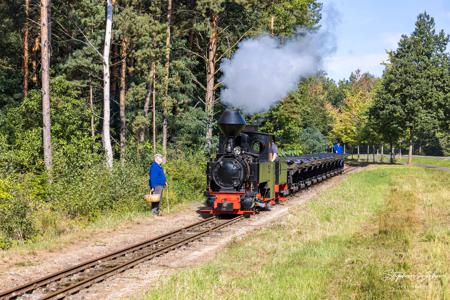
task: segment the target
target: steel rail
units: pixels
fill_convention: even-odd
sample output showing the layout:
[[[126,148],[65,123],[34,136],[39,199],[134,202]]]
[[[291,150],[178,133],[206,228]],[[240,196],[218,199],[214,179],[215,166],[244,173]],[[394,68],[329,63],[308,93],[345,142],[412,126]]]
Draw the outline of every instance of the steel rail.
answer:
[[[113,260],[125,255],[125,254],[132,253],[151,246],[171,238],[188,230],[208,224],[214,222],[214,218],[211,217],[187,226],[156,237],[152,239],[144,241],[105,255],[84,262],[69,268],[51,274],[25,284],[0,293],[0,299],[13,299],[37,289],[43,287],[67,277],[83,271],[87,269],[92,268],[106,261]]]
[[[57,299],[61,299],[77,292],[116,274],[124,271],[154,257],[162,255],[198,239],[212,232],[235,223],[243,218],[243,216],[239,216],[230,220],[223,222],[216,226],[211,228],[208,228],[201,232],[180,241],[177,241],[161,249],[146,254],[126,262],[109,270],[102,272],[84,280],[45,296],[39,300]]]
[[[344,169],[343,170],[342,174],[347,174],[356,169],[358,168],[354,166],[349,166],[348,168]]]

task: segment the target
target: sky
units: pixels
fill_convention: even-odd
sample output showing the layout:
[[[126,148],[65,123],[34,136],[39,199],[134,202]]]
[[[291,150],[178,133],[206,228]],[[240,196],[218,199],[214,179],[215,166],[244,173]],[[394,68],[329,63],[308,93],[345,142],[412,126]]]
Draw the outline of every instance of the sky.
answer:
[[[450,35],[450,0],[323,0],[324,9],[331,4],[338,15],[338,20],[335,30],[337,46],[336,52],[325,59],[324,68],[330,77],[337,81],[349,77],[352,71],[358,69],[381,77],[384,67],[380,64],[387,59],[386,50],[395,50],[401,35],[413,32],[417,15],[425,11],[435,18],[436,29],[443,30]]]

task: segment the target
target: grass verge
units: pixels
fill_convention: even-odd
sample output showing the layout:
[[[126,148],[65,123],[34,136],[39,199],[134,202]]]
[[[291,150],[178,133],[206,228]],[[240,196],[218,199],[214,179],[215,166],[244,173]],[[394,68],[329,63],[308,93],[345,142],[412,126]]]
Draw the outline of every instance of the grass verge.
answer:
[[[443,167],[449,167],[450,169],[450,159],[440,159],[429,157],[413,157],[413,164],[422,164],[438,166]],[[407,157],[403,157],[398,161],[401,163],[407,163],[408,159]]]
[[[442,159],[435,157],[413,157],[413,164],[421,164],[437,166],[442,167],[450,167],[450,159],[442,157]],[[360,154],[360,162],[366,162],[373,163],[375,158],[375,162],[389,163],[390,159],[390,155],[385,154],[381,160],[381,155],[375,155],[370,154],[368,159],[367,154]],[[407,163],[408,159],[407,155],[404,155],[400,158],[397,154],[396,159],[396,163],[405,164]],[[352,160],[356,161],[358,155],[351,155],[348,157]]]
[[[285,219],[242,240],[233,242],[219,253],[217,257],[205,265],[178,273],[146,295],[146,299],[359,299],[397,299],[402,298],[427,299],[443,299],[449,297],[449,278],[450,208],[448,200],[450,196],[450,176],[443,171],[415,168],[386,166],[364,172],[352,174],[338,186],[323,193],[313,201],[302,207],[293,210]]]

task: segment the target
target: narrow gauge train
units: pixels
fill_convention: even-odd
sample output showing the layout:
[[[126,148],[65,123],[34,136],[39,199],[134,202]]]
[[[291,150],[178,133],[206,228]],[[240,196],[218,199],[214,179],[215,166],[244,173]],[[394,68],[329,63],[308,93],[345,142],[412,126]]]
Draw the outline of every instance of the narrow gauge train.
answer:
[[[207,173],[206,208],[200,211],[201,213],[217,215],[242,215],[249,216],[261,210],[270,210],[271,206],[279,202],[286,201],[288,195],[294,193],[311,185],[343,172],[344,164],[344,156],[330,153],[322,153],[291,157],[281,157],[272,161],[274,136],[270,134],[258,132],[253,126],[248,126],[239,111],[229,110],[224,112],[218,122],[222,134],[219,141],[219,150],[215,160],[208,162]]]

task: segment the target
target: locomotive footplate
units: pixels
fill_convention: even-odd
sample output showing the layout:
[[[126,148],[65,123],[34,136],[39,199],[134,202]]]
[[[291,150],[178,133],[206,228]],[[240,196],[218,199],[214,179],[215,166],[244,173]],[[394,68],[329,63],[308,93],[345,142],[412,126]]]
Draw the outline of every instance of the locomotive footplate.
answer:
[[[253,210],[241,210],[223,211],[215,209],[201,209],[197,211],[198,213],[212,215],[222,215],[222,214],[226,215],[230,214],[235,215],[251,215],[257,213]]]

